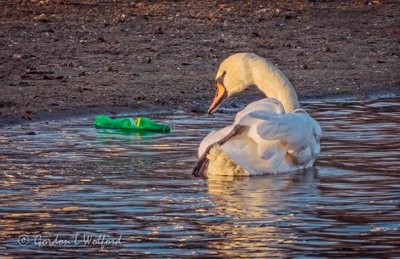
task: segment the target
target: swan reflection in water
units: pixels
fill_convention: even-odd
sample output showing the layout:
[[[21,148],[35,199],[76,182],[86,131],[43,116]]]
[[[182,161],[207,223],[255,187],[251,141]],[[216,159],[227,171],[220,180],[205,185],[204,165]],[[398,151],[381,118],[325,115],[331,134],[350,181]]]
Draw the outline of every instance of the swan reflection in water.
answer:
[[[212,224],[206,227],[206,231],[224,238],[209,243],[210,248],[225,256],[237,256],[239,252],[244,255],[251,250],[252,256],[285,256],[284,251],[281,249],[282,245],[296,242],[297,237],[292,227],[296,226],[296,214],[312,203],[312,196],[318,196],[318,169],[315,167],[286,174],[270,175],[250,177],[220,176],[214,175],[208,179],[208,192],[217,210],[217,214],[227,219],[219,224]],[[287,201],[298,199],[295,203]]]

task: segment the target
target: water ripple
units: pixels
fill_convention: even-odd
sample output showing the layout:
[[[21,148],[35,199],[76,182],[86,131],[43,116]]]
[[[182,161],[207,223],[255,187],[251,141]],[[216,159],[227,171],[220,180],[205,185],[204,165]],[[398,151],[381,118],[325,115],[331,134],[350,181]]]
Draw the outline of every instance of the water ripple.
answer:
[[[171,135],[124,135],[93,129],[90,118],[30,124],[29,126],[0,128],[0,255],[14,257],[30,255],[54,257],[67,254],[75,256],[129,256],[150,255],[154,257],[195,256],[206,257],[291,257],[300,256],[347,257],[352,256],[397,257],[400,243],[400,98],[384,100],[364,102],[326,103],[305,104],[306,109],[320,122],[323,129],[322,152],[315,168],[295,173],[244,178],[220,177],[207,180],[192,177],[189,172],[196,158],[198,144],[207,132],[232,122],[234,114],[225,113],[214,116],[194,116],[180,113],[156,118],[174,127]],[[96,236],[103,234],[109,239],[121,237],[121,245],[104,247],[94,244],[73,243],[77,234],[81,241],[84,234]],[[53,241],[58,235],[59,239],[68,240],[69,244],[39,244],[33,239],[39,236]],[[26,235],[30,238],[27,244],[18,243],[19,235]],[[32,130],[38,135],[26,135]]]

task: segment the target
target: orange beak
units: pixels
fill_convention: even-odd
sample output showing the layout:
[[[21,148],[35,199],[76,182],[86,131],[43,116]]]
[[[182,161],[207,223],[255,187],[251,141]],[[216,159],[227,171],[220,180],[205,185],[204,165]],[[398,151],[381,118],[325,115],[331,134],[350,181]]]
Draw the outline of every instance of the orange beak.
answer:
[[[225,88],[221,83],[217,83],[216,92],[216,94],[212,103],[209,109],[208,110],[208,114],[213,114],[219,107],[222,103],[227,97],[227,92]]]

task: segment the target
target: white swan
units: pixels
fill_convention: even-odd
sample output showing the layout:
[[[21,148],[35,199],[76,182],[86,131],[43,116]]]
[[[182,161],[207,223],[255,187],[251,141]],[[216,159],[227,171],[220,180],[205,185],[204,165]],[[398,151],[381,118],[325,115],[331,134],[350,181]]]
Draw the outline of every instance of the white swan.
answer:
[[[210,114],[214,113],[225,99],[253,85],[257,86],[268,98],[253,102],[237,114],[233,124],[217,131],[213,131],[203,139],[198,150],[199,160],[192,172],[196,175],[206,176],[215,175],[256,175],[268,173],[278,173],[307,168],[313,165],[320,151],[320,143],[321,129],[319,124],[304,110],[300,108],[296,93],[290,82],[280,70],[267,60],[252,53],[238,53],[228,57],[220,65],[216,77],[216,84],[217,92],[208,112]]]

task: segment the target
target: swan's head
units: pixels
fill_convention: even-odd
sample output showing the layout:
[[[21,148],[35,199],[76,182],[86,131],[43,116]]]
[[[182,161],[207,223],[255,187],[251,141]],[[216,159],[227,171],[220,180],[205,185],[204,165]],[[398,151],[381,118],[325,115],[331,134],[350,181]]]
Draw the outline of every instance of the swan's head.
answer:
[[[238,53],[227,57],[220,65],[216,77],[215,81],[216,85],[216,93],[213,101],[208,111],[208,114],[213,114],[226,99],[233,95],[242,91],[248,87],[254,84],[252,75],[251,70],[250,62],[256,58],[260,57],[256,55],[251,53]]]

